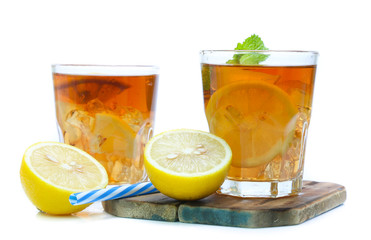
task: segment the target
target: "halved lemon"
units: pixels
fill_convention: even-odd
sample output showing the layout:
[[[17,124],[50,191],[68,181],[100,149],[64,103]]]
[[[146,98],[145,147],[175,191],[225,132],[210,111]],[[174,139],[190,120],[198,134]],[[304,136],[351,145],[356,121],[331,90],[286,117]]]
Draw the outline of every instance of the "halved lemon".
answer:
[[[77,192],[99,189],[106,187],[108,180],[106,171],[102,165],[91,156],[85,152],[75,147],[66,144],[55,142],[40,142],[31,146],[25,151],[22,162],[20,172],[21,182],[26,194],[33,204],[41,211],[51,214],[68,214],[80,211],[87,207],[89,204],[74,206],[70,204],[69,199],[70,194]]]
[[[182,200],[194,200],[203,198],[215,192],[221,185],[224,181],[230,166],[232,154],[231,150],[227,143],[222,139],[212,134],[198,130],[181,129],[177,130],[167,131],[155,136],[147,143],[144,153],[144,160],[145,168],[150,179],[154,186],[163,194],[175,199]]]
[[[232,166],[237,167],[254,167],[268,162],[287,148],[293,137],[296,123],[297,109],[290,99],[289,95],[275,85],[256,81],[248,81],[244,82],[236,82],[225,86],[216,91],[211,97],[206,109],[206,114],[211,132],[226,140],[233,151]]]

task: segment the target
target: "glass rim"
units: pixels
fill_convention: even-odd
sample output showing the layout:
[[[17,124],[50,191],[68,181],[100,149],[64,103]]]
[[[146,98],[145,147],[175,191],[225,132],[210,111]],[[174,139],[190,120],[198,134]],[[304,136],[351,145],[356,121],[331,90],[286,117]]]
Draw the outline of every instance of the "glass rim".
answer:
[[[51,64],[52,68],[59,67],[102,67],[119,68],[132,68],[130,67],[137,68],[154,68],[158,69],[159,67],[156,65],[125,65],[107,64]]]
[[[155,65],[122,65],[106,64],[108,65],[102,64],[51,64],[52,72],[62,74],[71,74],[80,75],[84,74],[91,75],[111,75],[109,76],[118,75],[122,75],[124,73],[125,69],[129,75],[133,74],[134,75],[155,75],[159,73],[159,67]],[[93,70],[93,73],[86,72],[89,70]],[[143,70],[143,72],[140,71]]]
[[[226,52],[250,52],[271,53],[277,52],[275,53],[304,53],[318,55],[319,53],[318,51],[306,50],[201,50],[200,53],[210,53],[217,52],[215,53]]]

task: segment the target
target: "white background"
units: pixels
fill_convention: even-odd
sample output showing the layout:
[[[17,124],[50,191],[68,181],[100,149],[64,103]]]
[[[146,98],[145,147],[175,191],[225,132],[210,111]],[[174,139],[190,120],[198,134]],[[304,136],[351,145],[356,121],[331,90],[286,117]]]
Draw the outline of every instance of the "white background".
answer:
[[[361,236],[367,232],[370,197],[368,179],[371,158],[370,95],[371,83],[370,65],[371,47],[370,26],[371,18],[367,1],[354,0],[350,1],[232,1],[110,1],[68,1],[20,1],[15,0],[0,2],[0,141],[1,165],[0,169],[1,187],[0,194],[1,240],[6,235],[14,239],[25,237],[35,237],[42,239],[92,238],[97,239],[163,238],[180,239],[237,239],[258,237],[280,239],[297,238],[306,239],[332,237]],[[51,64],[58,63],[125,64],[157,64],[161,69],[160,86],[158,98],[157,132],[177,128],[193,128],[207,130],[202,105],[199,58],[199,49],[231,49],[253,33],[260,35],[269,49],[315,50],[320,52],[315,89],[312,118],[307,145],[305,179],[338,183],[346,187],[348,196],[344,205],[297,226],[260,229],[250,229],[117,218],[103,212],[99,203],[76,215],[68,217],[54,217],[40,214],[27,198],[20,185],[19,170],[23,153],[28,146],[38,141],[57,140],[51,71]]]

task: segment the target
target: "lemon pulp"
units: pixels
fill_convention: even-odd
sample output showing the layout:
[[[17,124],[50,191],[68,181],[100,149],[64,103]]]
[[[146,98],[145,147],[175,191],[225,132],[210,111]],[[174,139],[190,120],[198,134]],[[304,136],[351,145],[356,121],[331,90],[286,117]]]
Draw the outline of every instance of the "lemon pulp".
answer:
[[[26,194],[34,205],[42,211],[52,214],[68,214],[80,211],[89,205],[72,206],[69,202],[69,195],[75,192],[104,188],[108,182],[107,174],[103,166],[87,153],[70,145],[54,142],[41,142],[33,145],[26,150],[22,161],[20,173],[22,184]]]
[[[168,196],[180,200],[193,200],[205,197],[215,192],[224,181],[229,168],[232,154],[228,144],[222,139],[212,134],[196,130],[181,129],[164,132],[152,138],[146,145],[144,155],[146,171],[151,181],[158,190]]]

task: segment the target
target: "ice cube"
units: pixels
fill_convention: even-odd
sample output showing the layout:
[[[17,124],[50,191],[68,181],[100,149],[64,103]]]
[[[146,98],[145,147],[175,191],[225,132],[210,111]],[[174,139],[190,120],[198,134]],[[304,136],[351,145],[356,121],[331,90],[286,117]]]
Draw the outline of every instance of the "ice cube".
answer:
[[[90,151],[93,153],[103,153],[103,151],[101,149],[102,144],[108,139],[104,137],[103,137],[100,135],[96,136],[91,136],[90,145]]]
[[[277,155],[273,160],[268,163],[265,169],[264,176],[265,178],[272,179],[279,179],[283,176],[280,175],[284,174],[281,172],[282,168],[282,157],[279,155]]]
[[[99,100],[99,99],[96,98],[89,101],[86,106],[86,110],[90,113],[97,113],[104,112],[106,109],[104,103]]]
[[[84,135],[88,130],[89,132],[93,129],[94,125],[94,117],[90,116],[88,113],[88,112],[80,110],[73,110],[69,112],[66,117],[66,122],[71,125],[77,127],[81,129]]]
[[[113,180],[118,182],[118,181],[122,180],[122,175],[125,171],[125,169],[123,163],[120,161],[115,161],[113,165],[112,171],[111,173],[111,177]]]
[[[81,130],[78,128],[67,124],[66,126],[65,124],[65,128],[63,132],[63,136],[64,142],[70,145],[78,147],[83,147],[82,138],[81,140],[82,135]]]
[[[143,177],[143,169],[137,168],[134,166],[133,165],[130,169],[130,180],[129,178],[130,183],[134,183],[140,181]]]
[[[143,123],[144,119],[143,114],[137,109],[133,107],[129,106],[117,106],[113,111],[115,114],[119,116],[119,118],[126,122],[136,133],[140,128]]]

